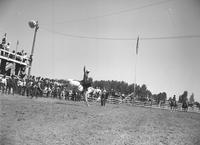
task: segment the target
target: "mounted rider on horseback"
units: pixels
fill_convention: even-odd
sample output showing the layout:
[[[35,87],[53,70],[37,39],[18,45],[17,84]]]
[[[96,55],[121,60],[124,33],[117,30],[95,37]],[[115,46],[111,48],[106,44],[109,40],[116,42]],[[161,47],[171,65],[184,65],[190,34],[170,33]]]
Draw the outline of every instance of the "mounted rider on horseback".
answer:
[[[88,99],[87,101],[88,96],[87,92],[88,88],[92,86],[92,78],[88,78],[90,77],[88,76],[90,72],[88,69],[87,71],[85,65],[83,71],[84,71],[83,80],[82,79],[81,84],[83,87],[83,94],[85,98],[85,100],[87,104],[87,106],[89,106],[88,103]]]
[[[87,91],[88,88],[91,87],[91,82],[92,84],[91,79],[90,77],[89,79],[89,75],[90,71],[88,70],[86,70],[85,65],[83,71],[84,71],[83,80],[82,79],[81,84],[83,87],[83,91]]]

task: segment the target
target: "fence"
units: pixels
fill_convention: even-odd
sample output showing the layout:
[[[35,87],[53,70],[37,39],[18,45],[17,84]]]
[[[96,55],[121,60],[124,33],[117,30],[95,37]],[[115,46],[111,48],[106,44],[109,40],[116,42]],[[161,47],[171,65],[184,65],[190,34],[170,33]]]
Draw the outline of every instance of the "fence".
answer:
[[[122,98],[119,96],[109,96],[107,100],[108,103],[113,104],[118,104],[122,103]]]
[[[126,97],[125,99],[121,99],[123,98],[119,96],[109,96],[107,100],[107,103],[112,104],[124,104],[137,106],[144,107],[159,109],[166,110],[170,110],[170,106],[168,102],[168,101],[164,103],[160,104],[155,103],[157,102],[153,102],[147,101],[149,102],[144,102],[133,100],[132,101],[131,97]],[[200,113],[200,111],[198,107],[194,106],[195,107],[190,107],[188,108],[188,112],[195,112]],[[176,110],[178,111],[182,111],[182,105],[183,104],[179,103],[178,102]],[[97,102],[98,100],[98,99],[93,97],[89,97],[88,100],[90,102]]]

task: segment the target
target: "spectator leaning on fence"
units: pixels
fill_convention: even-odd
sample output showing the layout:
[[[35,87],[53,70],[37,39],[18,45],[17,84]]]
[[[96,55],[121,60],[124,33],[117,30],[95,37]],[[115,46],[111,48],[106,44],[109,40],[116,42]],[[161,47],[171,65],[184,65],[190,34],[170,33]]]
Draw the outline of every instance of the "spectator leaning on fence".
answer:
[[[21,57],[19,56],[21,56],[21,52],[17,52],[17,56],[16,59],[17,61],[21,61]]]
[[[15,57],[15,50],[13,50],[11,54],[10,52],[9,58],[14,59]]]
[[[1,42],[3,49],[4,49],[7,42],[7,33],[5,33],[3,38],[2,39],[2,44]]]
[[[5,50],[8,51],[10,50],[10,43],[8,42],[6,46],[5,44]],[[5,56],[8,57],[8,52],[5,52]]]
[[[22,57],[23,62],[26,63],[28,59],[27,53],[24,53],[24,55]]]

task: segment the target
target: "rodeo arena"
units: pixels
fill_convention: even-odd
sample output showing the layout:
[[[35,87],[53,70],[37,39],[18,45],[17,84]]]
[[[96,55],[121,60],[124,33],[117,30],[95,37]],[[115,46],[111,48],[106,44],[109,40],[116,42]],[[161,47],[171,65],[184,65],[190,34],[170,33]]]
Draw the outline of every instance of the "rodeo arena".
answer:
[[[83,75],[83,80],[72,79],[68,79],[61,82],[59,80],[32,75],[31,70],[33,58],[34,47],[36,39],[36,35],[39,28],[38,22],[30,21],[29,26],[35,30],[34,33],[33,45],[31,54],[29,56],[24,50],[10,49],[15,46],[10,46],[9,39],[9,34],[1,34],[2,38],[0,46],[0,80],[1,102],[1,135],[0,144],[3,145],[91,145],[95,144],[100,145],[200,145],[200,103],[189,103],[187,99],[181,103],[173,98],[168,99],[165,101],[157,101],[149,95],[146,101],[140,101],[135,91],[129,94],[124,94],[113,89],[108,89],[105,87],[93,86],[93,80],[89,75],[96,72],[90,71],[84,64],[80,71]]]

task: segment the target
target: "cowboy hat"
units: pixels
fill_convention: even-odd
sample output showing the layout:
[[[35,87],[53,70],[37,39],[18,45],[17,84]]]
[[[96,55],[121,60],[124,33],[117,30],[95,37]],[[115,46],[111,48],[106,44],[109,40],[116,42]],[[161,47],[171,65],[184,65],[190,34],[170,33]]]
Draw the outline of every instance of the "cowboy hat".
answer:
[[[89,71],[91,70],[86,70],[87,73],[91,72]]]

